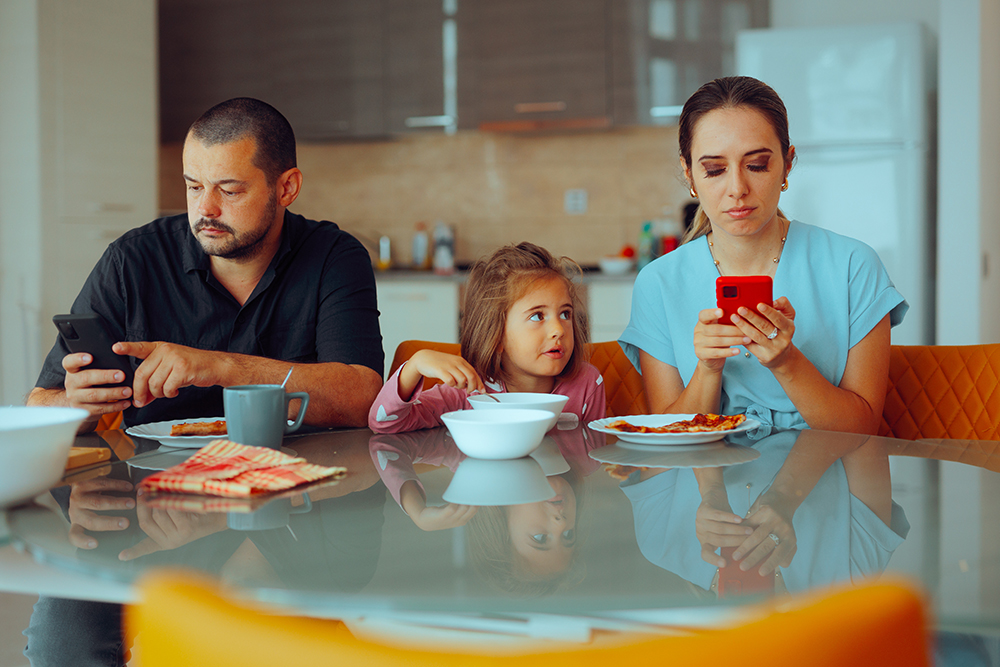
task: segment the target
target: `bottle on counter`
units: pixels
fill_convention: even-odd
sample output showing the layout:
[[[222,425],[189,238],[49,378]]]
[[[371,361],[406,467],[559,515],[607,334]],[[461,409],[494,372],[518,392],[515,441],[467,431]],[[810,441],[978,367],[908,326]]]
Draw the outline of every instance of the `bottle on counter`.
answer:
[[[655,258],[655,239],[653,234],[651,221],[644,221],[639,235],[637,253],[637,270],[640,270]]]
[[[659,254],[665,254],[677,248],[681,237],[683,233],[683,227],[681,223],[672,217],[666,217],[656,221],[656,232],[660,242]]]
[[[376,269],[382,271],[390,269],[392,265],[391,254],[391,240],[389,236],[383,235],[379,239],[379,244],[378,257],[376,263]]]
[[[430,242],[425,222],[416,222],[412,245],[412,268],[416,270],[425,270],[431,268]]]
[[[450,226],[446,225],[440,220],[436,221],[433,236],[434,242],[433,265],[433,269],[436,274],[446,275],[454,273],[454,249],[455,241],[454,234]]]

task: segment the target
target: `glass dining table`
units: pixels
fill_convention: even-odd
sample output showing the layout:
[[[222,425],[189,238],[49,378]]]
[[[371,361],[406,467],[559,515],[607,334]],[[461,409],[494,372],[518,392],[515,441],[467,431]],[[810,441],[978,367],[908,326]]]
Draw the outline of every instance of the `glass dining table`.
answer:
[[[184,460],[194,452],[116,431],[78,436],[76,445],[112,449],[112,461],[73,471],[56,487],[26,505],[5,510],[0,521],[0,590],[112,602],[135,601],[135,582],[152,569],[171,567],[207,574],[226,583],[243,599],[265,603],[279,613],[343,619],[358,632],[408,628],[417,636],[433,629],[586,642],[595,630],[651,631],[720,623],[763,599],[895,575],[918,583],[927,594],[937,630],[995,636],[1000,626],[1000,443],[989,441],[909,441],[815,430],[774,432],[753,441],[742,435],[700,445],[627,442],[578,424],[560,423],[529,458],[495,462],[464,457],[444,428],[381,436],[364,429],[326,431],[285,438],[283,447],[315,464],[347,467],[344,478],[246,500],[172,494],[135,494],[135,485],[149,475]],[[700,540],[713,531],[713,511],[741,516],[755,537],[754,553],[781,562],[775,574],[763,577],[721,568]],[[96,509],[133,500],[128,509]],[[416,499],[408,516],[399,503]]]

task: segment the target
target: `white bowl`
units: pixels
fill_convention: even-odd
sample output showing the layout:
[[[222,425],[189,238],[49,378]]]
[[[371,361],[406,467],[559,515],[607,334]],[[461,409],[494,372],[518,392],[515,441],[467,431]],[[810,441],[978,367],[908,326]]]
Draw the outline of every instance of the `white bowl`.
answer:
[[[602,273],[610,275],[623,275],[633,270],[634,266],[634,259],[625,257],[613,256],[603,256],[598,261],[599,267]]]
[[[81,408],[40,407],[0,407],[0,507],[9,506],[28,500],[54,486],[63,477],[69,453],[74,441],[77,430],[89,414]]]
[[[556,495],[538,462],[530,457],[506,460],[489,460],[466,458],[461,462],[442,497],[446,502],[474,506],[491,506],[510,505],[539,502],[551,499]]]
[[[538,447],[547,429],[552,415],[550,411],[527,409],[508,409],[504,410],[468,410],[449,412],[442,415],[442,419],[460,450],[468,456],[483,459],[512,459],[526,456]]]
[[[521,392],[510,392],[485,395],[480,394],[467,397],[474,410],[485,410],[535,409],[546,410],[552,414],[546,431],[555,427],[563,408],[568,401],[568,397],[560,394]],[[496,401],[492,397],[496,397]]]

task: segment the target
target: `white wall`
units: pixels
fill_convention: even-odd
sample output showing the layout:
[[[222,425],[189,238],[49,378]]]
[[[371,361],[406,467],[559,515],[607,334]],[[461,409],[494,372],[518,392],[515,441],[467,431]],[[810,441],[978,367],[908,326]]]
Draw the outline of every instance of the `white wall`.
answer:
[[[0,174],[0,404],[21,403],[37,377],[42,360],[56,337],[51,315],[67,311],[93,265],[111,240],[130,228],[151,220],[156,214],[157,150],[156,0],[89,0],[85,3],[56,0],[3,0],[0,4]]]
[[[21,403],[38,372],[37,325],[41,300],[41,238],[40,113],[38,24],[35,0],[4,0],[0,5],[0,107],[0,200],[0,404]]]

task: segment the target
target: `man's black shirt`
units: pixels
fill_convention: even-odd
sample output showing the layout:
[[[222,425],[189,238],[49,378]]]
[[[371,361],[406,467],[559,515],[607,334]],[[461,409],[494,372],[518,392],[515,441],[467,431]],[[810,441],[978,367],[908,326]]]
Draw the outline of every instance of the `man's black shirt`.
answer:
[[[171,342],[204,350],[216,350],[297,362],[336,362],[368,366],[382,376],[384,359],[379,329],[374,278],[368,251],[354,238],[331,223],[313,221],[286,211],[278,252],[243,307],[211,274],[210,261],[191,231],[186,214],[162,218],[130,231],[111,244],[88,278],[72,308],[73,313],[93,312],[101,315],[112,340]],[[129,407],[123,415],[126,426],[172,419],[223,416],[222,387],[185,387],[175,399],[159,398],[142,408]],[[68,351],[58,337],[41,370],[36,387],[63,388],[65,374],[61,362]],[[130,358],[134,369],[142,360]]]

